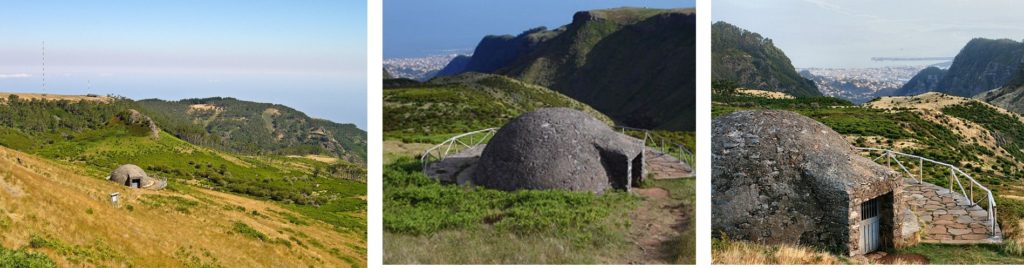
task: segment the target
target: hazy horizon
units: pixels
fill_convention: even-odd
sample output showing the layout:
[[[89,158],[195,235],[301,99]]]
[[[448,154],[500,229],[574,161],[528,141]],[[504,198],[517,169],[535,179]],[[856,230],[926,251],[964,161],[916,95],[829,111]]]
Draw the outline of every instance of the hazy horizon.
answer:
[[[0,35],[4,36],[0,43],[0,92],[24,92],[81,95],[91,93],[101,95],[113,94],[135,99],[157,98],[167,100],[178,100],[186,98],[229,97],[250,101],[281,104],[294,108],[311,116],[341,123],[353,123],[362,129],[366,129],[366,1],[255,2],[243,1],[170,1],[144,2],[114,1],[101,4],[81,2],[59,3],[11,2],[0,11]],[[46,43],[46,90],[42,88],[42,42]]]
[[[542,26],[553,29],[571,22],[573,14],[578,11],[612,8],[626,6],[656,8],[693,8],[695,0],[590,0],[552,1],[532,0],[500,2],[492,1],[457,0],[435,1],[399,0],[386,0],[383,4],[383,50],[384,58],[398,58],[419,57],[442,54],[446,51],[472,51],[480,40],[487,35],[517,34],[535,27]]]
[[[1019,41],[1024,38],[1024,18],[1017,14],[1020,3],[1016,1],[1002,0],[980,2],[961,0],[929,1],[893,1],[875,0],[853,1],[789,0],[770,1],[762,0],[717,0],[712,3],[712,22],[724,21],[771,39],[777,47],[783,50],[797,68],[832,67],[869,67],[903,65],[923,65],[936,62],[919,61],[873,62],[870,57],[954,57],[972,38],[1011,39]]]

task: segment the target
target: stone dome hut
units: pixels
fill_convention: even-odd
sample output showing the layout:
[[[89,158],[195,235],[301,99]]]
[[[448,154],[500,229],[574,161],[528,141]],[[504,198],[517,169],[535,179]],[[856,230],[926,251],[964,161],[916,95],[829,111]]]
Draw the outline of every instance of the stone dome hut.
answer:
[[[602,122],[583,112],[567,108],[545,108],[523,114],[512,120],[498,131],[484,149],[473,172],[472,181],[474,185],[501,190],[540,189],[559,189],[600,193],[610,189],[628,190],[642,179],[644,174],[642,141],[617,132]]]
[[[143,169],[135,165],[129,164],[125,164],[112,171],[109,177],[109,180],[124,186],[132,188],[159,189],[166,187],[166,181],[161,179],[150,177],[147,175]]]
[[[860,255],[887,248],[899,248],[910,244],[917,230],[916,218],[903,201],[902,190],[903,181],[899,174],[860,155],[843,136],[821,123],[796,113],[785,111],[739,111],[713,120],[712,139],[712,200],[713,208],[712,229],[715,236],[726,234],[731,239],[751,241],[768,244],[793,244],[813,247],[851,256]]]

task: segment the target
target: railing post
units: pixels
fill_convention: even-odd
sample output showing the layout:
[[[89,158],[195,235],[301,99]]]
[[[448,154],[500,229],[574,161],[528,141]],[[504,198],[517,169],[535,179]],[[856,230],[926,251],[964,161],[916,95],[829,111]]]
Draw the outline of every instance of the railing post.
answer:
[[[974,204],[975,206],[974,196],[973,187],[974,183],[971,183],[970,186],[970,199],[972,207]]]
[[[992,202],[988,202],[988,214],[992,214],[988,218],[988,225],[990,225],[992,229],[992,234],[994,237],[995,233],[995,218],[996,214],[995,213],[996,207],[992,206]]]
[[[953,190],[953,185],[954,175],[955,177],[954,171],[952,167],[950,167],[949,172],[950,172],[949,185],[947,188],[952,192]]]
[[[919,157],[919,175],[918,180],[920,185],[923,181],[923,172],[924,168],[923,163],[923,158]]]
[[[885,151],[887,152],[885,153],[887,157],[886,156],[887,167],[891,169],[891,159],[893,156],[889,151]]]

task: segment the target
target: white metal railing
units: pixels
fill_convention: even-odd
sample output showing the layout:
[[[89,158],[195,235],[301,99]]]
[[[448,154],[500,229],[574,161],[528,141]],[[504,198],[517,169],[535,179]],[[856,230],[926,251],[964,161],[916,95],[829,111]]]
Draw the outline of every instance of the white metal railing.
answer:
[[[984,192],[987,199],[989,222],[991,235],[996,236],[998,231],[997,220],[997,206],[991,190],[981,184],[970,175],[958,168],[952,165],[923,157],[894,151],[886,149],[855,147],[858,150],[870,152],[879,152],[882,154],[873,160],[877,162],[881,158],[886,157],[886,163],[891,169],[893,161],[908,175],[919,183],[923,182],[923,172],[925,162],[948,168],[950,172],[949,185],[949,190],[955,193],[954,182],[962,194],[969,199],[971,205],[977,205],[974,196],[974,187],[976,186]],[[918,168],[918,175],[915,177],[913,173],[899,160],[899,156],[919,161]],[[966,189],[961,181],[961,177],[965,177],[970,181]]]
[[[626,130],[643,132],[644,136],[642,140],[645,147],[655,148],[662,152],[671,156],[687,164],[691,170],[695,170],[694,155],[686,146],[671,142],[671,140],[659,135],[652,131],[646,129],[642,129],[622,126],[616,126],[624,135]]]
[[[424,173],[431,162],[443,160],[449,155],[457,153],[462,151],[484,143],[497,132],[497,128],[488,128],[480,130],[465,133],[454,136],[445,141],[430,148],[423,153],[420,159]]]

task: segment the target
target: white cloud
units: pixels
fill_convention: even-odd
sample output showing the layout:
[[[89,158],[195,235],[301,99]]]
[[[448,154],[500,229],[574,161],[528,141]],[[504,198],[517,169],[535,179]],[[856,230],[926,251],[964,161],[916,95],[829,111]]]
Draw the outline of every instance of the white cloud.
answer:
[[[21,78],[25,78],[32,77],[32,75],[25,73],[15,73],[13,74],[0,74],[0,79],[4,79]]]

